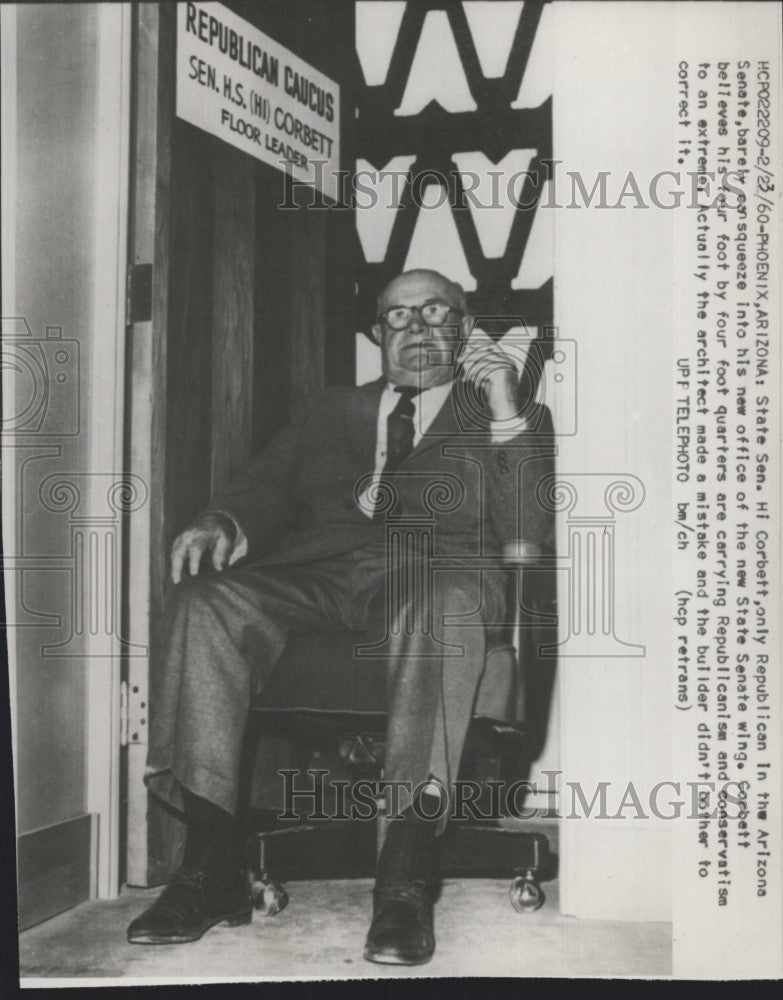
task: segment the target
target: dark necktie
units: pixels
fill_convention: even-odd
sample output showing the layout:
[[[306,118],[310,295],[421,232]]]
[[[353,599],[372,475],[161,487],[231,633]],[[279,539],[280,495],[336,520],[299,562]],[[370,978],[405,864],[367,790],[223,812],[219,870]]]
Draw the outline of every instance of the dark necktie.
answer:
[[[415,406],[413,400],[419,393],[420,389],[413,387],[396,386],[394,391],[399,394],[399,398],[394,408],[387,418],[387,430],[386,459],[381,474],[381,484],[387,475],[396,471],[400,465],[413,451],[414,437],[414,424]],[[377,509],[373,517],[377,518],[381,516],[381,511]]]
[[[394,390],[399,396],[397,403],[387,419],[387,444],[386,459],[382,474],[396,471],[402,461],[410,455],[413,449],[415,405],[413,399],[419,392],[419,388],[398,386]]]

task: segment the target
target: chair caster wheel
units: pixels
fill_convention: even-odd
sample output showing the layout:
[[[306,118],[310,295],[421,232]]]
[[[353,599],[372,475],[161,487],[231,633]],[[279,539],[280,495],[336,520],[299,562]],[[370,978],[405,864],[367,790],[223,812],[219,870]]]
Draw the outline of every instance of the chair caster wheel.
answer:
[[[527,914],[534,912],[543,905],[545,898],[544,894],[539,884],[536,880],[532,872],[528,871],[525,875],[518,876],[513,879],[509,888],[510,903],[517,912]]]
[[[272,916],[278,913],[286,907],[289,901],[289,897],[284,887],[279,883],[273,880],[265,871],[257,878],[251,878],[251,891],[254,908],[259,911],[265,916]]]

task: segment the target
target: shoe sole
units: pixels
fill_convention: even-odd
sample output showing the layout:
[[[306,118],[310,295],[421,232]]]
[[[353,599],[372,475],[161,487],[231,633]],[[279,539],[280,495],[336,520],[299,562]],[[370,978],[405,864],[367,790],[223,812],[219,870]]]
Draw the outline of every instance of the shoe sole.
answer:
[[[363,955],[364,959],[377,964],[400,965],[410,966],[427,964],[433,958],[433,953],[425,956],[415,958],[405,957],[398,953],[390,952],[378,952],[365,948]]]
[[[228,916],[220,916],[210,923],[198,934],[189,936],[160,936],[147,934],[141,935],[127,936],[128,943],[150,945],[182,944],[198,941],[212,928],[219,925],[225,925],[231,927],[242,926],[250,924],[252,920],[252,903],[246,910],[242,910]]]

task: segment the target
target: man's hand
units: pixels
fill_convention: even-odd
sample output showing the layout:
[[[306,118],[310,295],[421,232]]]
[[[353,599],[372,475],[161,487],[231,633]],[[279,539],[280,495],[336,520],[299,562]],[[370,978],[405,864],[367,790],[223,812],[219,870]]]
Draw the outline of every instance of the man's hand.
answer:
[[[472,317],[466,317],[467,322],[466,330],[469,334],[461,359],[464,375],[485,393],[492,421],[505,421],[520,417],[519,390],[519,381],[529,349],[531,340],[514,336],[508,345],[493,341],[483,330],[472,325]]]
[[[172,551],[171,578],[174,584],[178,584],[182,577],[183,567],[187,558],[190,576],[198,575],[202,558],[205,553],[210,553],[213,567],[218,571],[222,571],[234,547],[236,536],[236,528],[231,519],[221,514],[206,514],[174,540]]]

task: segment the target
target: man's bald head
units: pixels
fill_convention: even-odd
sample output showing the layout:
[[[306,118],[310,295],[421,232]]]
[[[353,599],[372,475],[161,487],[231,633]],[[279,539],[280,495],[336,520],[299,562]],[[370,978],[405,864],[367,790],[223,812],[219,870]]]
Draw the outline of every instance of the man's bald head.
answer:
[[[414,269],[398,275],[383,290],[378,301],[378,317],[372,328],[373,339],[381,346],[383,374],[391,384],[427,388],[450,381],[454,376],[457,343],[463,334],[467,310],[465,294],[461,286],[433,269]]]
[[[395,299],[395,294],[401,290],[406,292],[426,285],[431,288],[440,288],[442,296],[453,308],[464,315],[467,311],[467,304],[464,290],[460,284],[449,279],[441,273],[431,269],[412,269],[402,273],[390,281],[379,296],[377,304],[377,315],[379,316],[389,307],[399,304]]]

